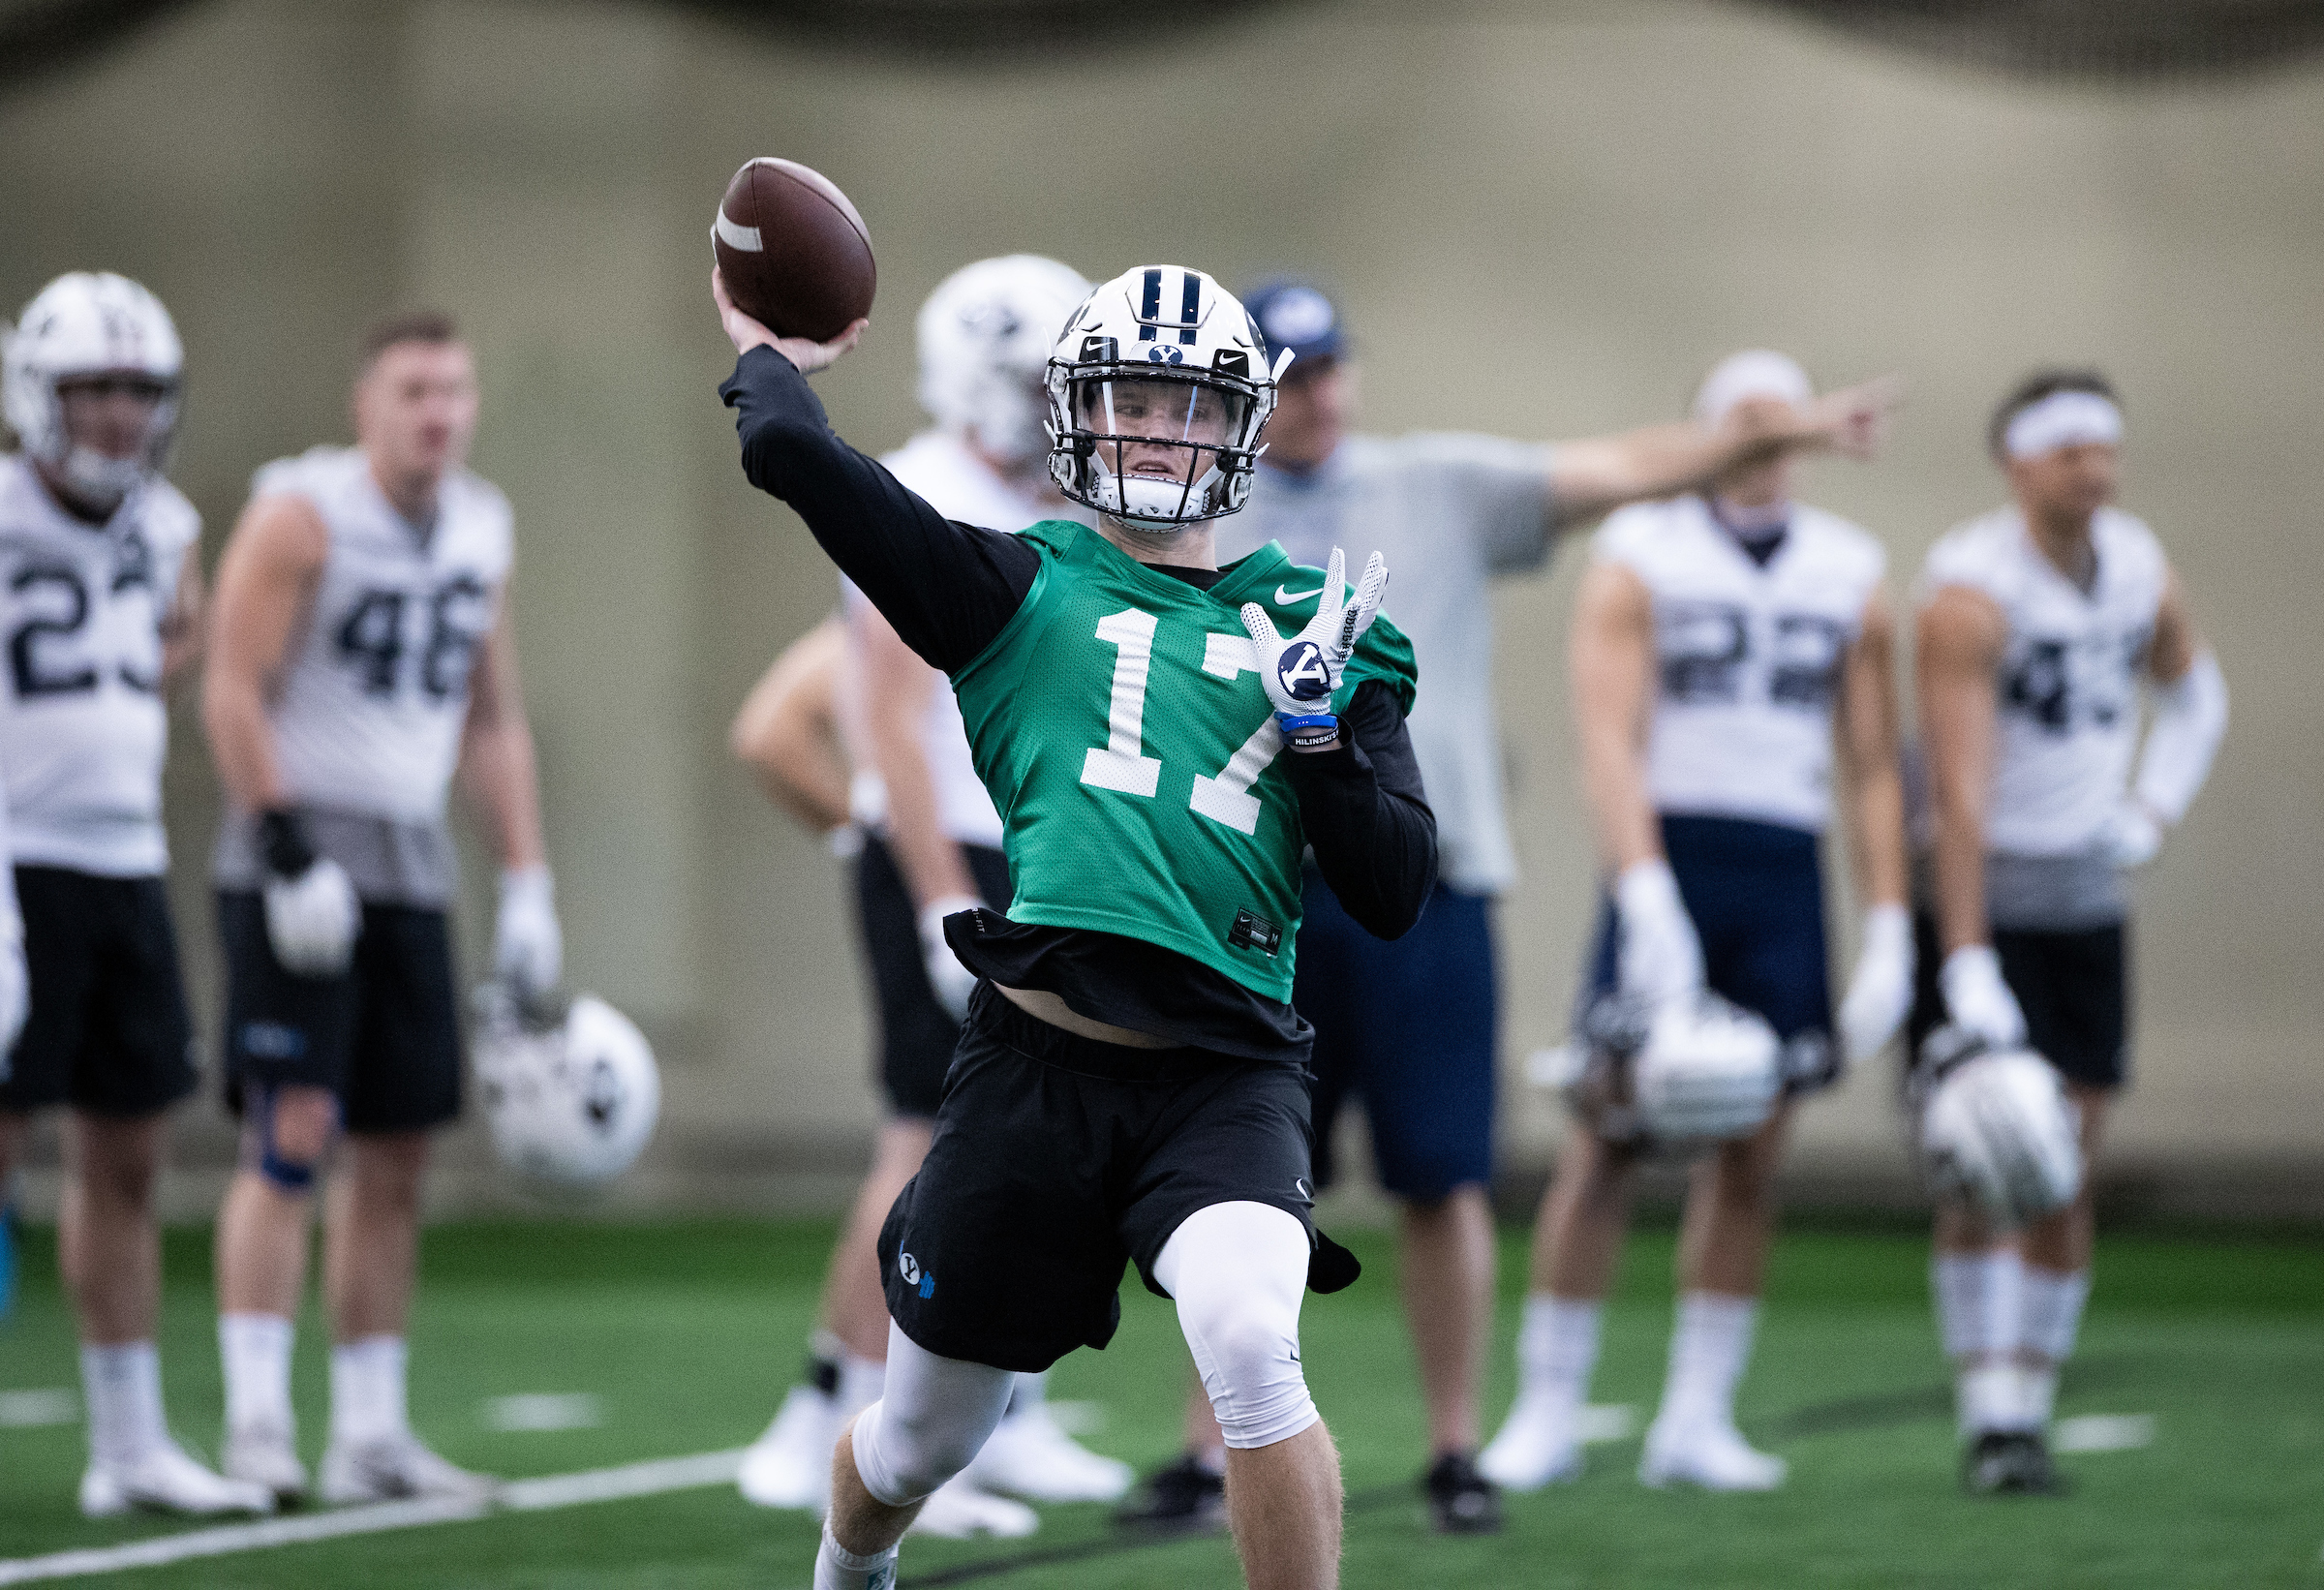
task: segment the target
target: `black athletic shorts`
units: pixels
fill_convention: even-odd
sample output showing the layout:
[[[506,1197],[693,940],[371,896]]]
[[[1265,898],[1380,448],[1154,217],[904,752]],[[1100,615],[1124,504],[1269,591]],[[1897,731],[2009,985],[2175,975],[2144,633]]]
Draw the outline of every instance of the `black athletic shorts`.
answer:
[[[1151,1267],[1178,1224],[1200,1208],[1226,1202],[1257,1202],[1300,1218],[1313,1243],[1309,1080],[1301,1070],[1258,1064],[1191,1048],[1146,1052],[1080,1038],[1022,1012],[987,985],[979,985],[948,1077],[929,1155],[892,1207],[880,1238],[879,1256],[889,1313],[911,1340],[940,1356],[1019,1371],[1039,1372],[1081,1345],[1104,1348],[1118,1326],[1118,1286],[1129,1262],[1158,1296]]]
[[[928,978],[918,929],[918,910],[890,847],[868,834],[854,867],[859,939],[873,987],[878,1032],[879,1077],[895,1116],[927,1118],[935,1116],[962,1026],[944,1010]],[[963,844],[962,851],[983,900],[995,910],[1004,910],[1012,895],[1005,855],[997,848]]]
[[[1991,937],[2004,981],[2015,995],[2027,1022],[2029,1046],[2049,1060],[2067,1081],[2095,1088],[2116,1089],[2126,1082],[2128,1022],[2127,927],[2120,923],[2080,930],[1995,930]],[[1909,1056],[1917,1056],[1922,1040],[1945,1019],[1939,975],[1943,957],[1934,920],[1924,912],[1916,917],[1915,1000],[1908,1026]]]
[[[448,920],[444,910],[366,902],[351,968],[338,977],[308,977],[287,971],[275,958],[258,892],[220,891],[218,918],[228,975],[226,1091],[229,1108],[239,1114],[244,1084],[321,1086],[339,1095],[344,1128],[352,1132],[404,1132],[429,1128],[455,1119],[462,1104],[463,1053]]]
[[[165,883],[161,877],[109,877],[48,866],[16,866],[15,875],[23,917],[30,990],[29,1015],[0,1087],[0,1111],[26,1113],[65,1102],[95,1116],[132,1119],[159,1113],[197,1087],[193,1036]]]

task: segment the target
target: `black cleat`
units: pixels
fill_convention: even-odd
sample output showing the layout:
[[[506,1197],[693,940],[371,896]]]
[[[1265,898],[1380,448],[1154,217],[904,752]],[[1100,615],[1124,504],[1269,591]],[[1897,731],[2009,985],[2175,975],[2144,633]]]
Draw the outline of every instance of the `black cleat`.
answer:
[[[1224,1476],[1210,1472],[1190,1452],[1148,1476],[1114,1514],[1115,1522],[1121,1527],[1167,1534],[1208,1534],[1226,1527]]]
[[[1433,1529],[1440,1534],[1495,1534],[1504,1526],[1499,1489],[1479,1473],[1471,1456],[1464,1452],[1450,1452],[1438,1458],[1424,1474],[1420,1483],[1428,1503]]]
[[[1964,1456],[1963,1488],[1976,1495],[2064,1496],[2070,1488],[2055,1467],[2041,1434],[2032,1431],[1986,1431],[1977,1436]]]

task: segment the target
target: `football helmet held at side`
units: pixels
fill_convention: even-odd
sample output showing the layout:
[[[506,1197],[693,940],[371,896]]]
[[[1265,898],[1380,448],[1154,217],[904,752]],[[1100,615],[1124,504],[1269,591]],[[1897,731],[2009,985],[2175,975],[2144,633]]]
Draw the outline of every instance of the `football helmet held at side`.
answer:
[[[0,358],[0,403],[27,456],[53,469],[76,494],[107,511],[166,466],[179,414],[184,351],[173,321],[158,298],[136,282],[112,273],[71,272],[52,281],[24,308]],[[151,387],[155,401],[142,444],[133,457],[116,459],[70,442],[59,386],[74,379],[127,378]]]
[[[1177,266],[1150,265],[1135,268],[1097,288],[1067,320],[1047,367],[1052,476],[1064,496],[1141,531],[1166,532],[1238,510],[1248,497],[1263,428],[1276,402],[1276,382],[1288,352],[1270,369],[1265,340],[1240,302],[1205,273]]]
[[[1932,1187],[1941,1195],[1967,1199],[2003,1228],[2020,1227],[2068,1205],[2079,1192],[2083,1171],[2075,1112],[2053,1066],[2029,1048],[1996,1048],[1969,1029],[1948,1025],[1938,1028],[1925,1041],[1907,1086],[1916,1116],[1915,1144]]]
[[[632,1165],[652,1135],[661,1099],[658,1074],[652,1049],[634,1024],[598,997],[585,994],[562,1007],[524,1006],[501,984],[480,991],[476,1067],[494,1148],[505,1165],[533,1180],[563,1187],[592,1187],[610,1181]]]
[[[1705,990],[1683,998],[1654,1001],[1609,994],[1594,1002],[1585,1016],[1574,1064],[1559,1082],[1567,1103],[1586,1127],[1607,1143],[1655,1150],[1686,1151],[1749,1135],[1767,1119],[1784,1088],[1784,1051],[1765,1020]]]

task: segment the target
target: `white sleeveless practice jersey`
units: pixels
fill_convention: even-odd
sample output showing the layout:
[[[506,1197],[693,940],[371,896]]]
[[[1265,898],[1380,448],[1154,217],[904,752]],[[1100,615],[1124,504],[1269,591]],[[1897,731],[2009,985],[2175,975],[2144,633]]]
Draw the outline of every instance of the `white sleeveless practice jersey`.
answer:
[[[1763,567],[1713,517],[1700,496],[1626,506],[1608,518],[1594,538],[1594,556],[1636,572],[1652,597],[1659,683],[1648,742],[1648,789],[1658,812],[1738,817],[1820,832],[1829,820],[1833,714],[1845,655],[1860,630],[1862,613],[1885,569],[1885,551],[1869,533],[1829,513],[1796,505],[1781,543]]]
[[[163,620],[173,604],[184,560],[199,536],[199,516],[168,482],[157,479],[131,494],[102,527],[76,519],[56,505],[28,462],[0,457],[0,629],[5,635],[7,682],[0,713],[0,770],[4,770],[15,861],[114,876],[154,876],[167,871],[168,851],[161,816],[161,779],[167,751],[167,714],[160,692]]]
[[[467,471],[451,471],[440,485],[437,524],[424,535],[387,502],[360,449],[321,446],[261,468],[254,480],[254,496],[295,494],[314,505],[328,532],[329,550],[306,632],[296,643],[281,692],[269,711],[281,777],[294,803],[411,823],[440,820],[456,762],[470,697],[470,672],[494,626],[513,553],[510,508],[499,490]]]
[[[1087,519],[1084,510],[1067,504],[1045,502],[1001,477],[951,434],[930,430],[880,460],[901,482],[949,519],[1013,534],[1044,519]],[[1002,821],[974,769],[961,713],[949,685],[938,680],[921,728],[921,745],[935,786],[940,823],[956,842],[997,848],[1003,841]],[[885,826],[885,790],[874,773],[859,772],[850,791],[856,820],[875,829]],[[842,581],[844,605],[852,621],[866,601],[851,583]],[[842,705],[860,711],[860,692],[842,692]],[[847,736],[853,744],[864,744],[860,723]]]
[[[1947,585],[1982,592],[2001,607],[2008,627],[1998,682],[1998,747],[1987,822],[1987,849],[1999,853],[2043,857],[2083,851],[2095,846],[2125,791],[2140,726],[2139,681],[2168,576],[2168,560],[2147,525],[2117,509],[2100,509],[2092,526],[2097,571],[2087,594],[2057,568],[2034,542],[2017,508],[2008,506],[1959,526],[1941,538],[1929,552],[1921,584],[1923,601]]]

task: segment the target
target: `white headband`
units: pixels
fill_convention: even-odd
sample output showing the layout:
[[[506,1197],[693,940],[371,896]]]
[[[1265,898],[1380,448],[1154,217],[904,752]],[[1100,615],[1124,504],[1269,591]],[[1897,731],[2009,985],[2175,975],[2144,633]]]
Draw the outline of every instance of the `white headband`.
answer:
[[[1694,412],[1698,423],[1715,427],[1738,403],[1757,398],[1774,398],[1798,406],[1811,400],[1815,390],[1804,369],[1788,355],[1763,349],[1736,353],[1722,361],[1706,376],[1695,399]]]
[[[2020,410],[2009,421],[2003,434],[2003,451],[2010,460],[2030,459],[2061,447],[2096,443],[2118,444],[2124,434],[2122,413],[2111,400],[2095,392],[2061,389]]]

